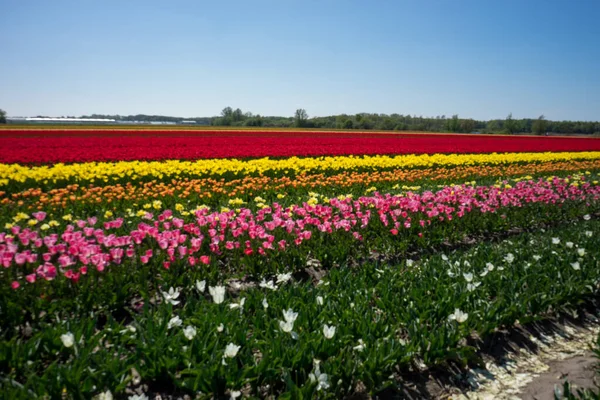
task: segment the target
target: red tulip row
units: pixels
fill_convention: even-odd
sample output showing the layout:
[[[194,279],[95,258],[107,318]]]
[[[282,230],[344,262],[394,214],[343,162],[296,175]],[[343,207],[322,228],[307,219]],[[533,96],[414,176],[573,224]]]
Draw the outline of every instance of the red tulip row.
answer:
[[[600,139],[588,138],[559,138],[459,135],[377,134],[363,134],[308,132],[276,132],[270,131],[245,133],[221,131],[201,134],[174,132],[169,135],[158,135],[153,131],[146,136],[125,131],[120,135],[105,137],[101,131],[94,132],[84,131],[91,136],[76,135],[70,136],[54,135],[52,131],[43,131],[49,136],[12,136],[0,135],[0,163],[42,163],[180,159],[275,157],[339,155],[408,154],[460,153],[596,151],[600,150]]]

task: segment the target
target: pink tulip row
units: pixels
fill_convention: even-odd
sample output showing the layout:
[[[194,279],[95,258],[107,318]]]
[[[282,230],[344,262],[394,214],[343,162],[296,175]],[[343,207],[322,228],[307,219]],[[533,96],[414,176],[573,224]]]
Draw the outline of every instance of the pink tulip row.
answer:
[[[436,192],[409,193],[400,196],[375,193],[369,197],[333,199],[326,204],[306,204],[284,208],[278,203],[255,212],[245,207],[238,212],[211,212],[206,209],[198,210],[192,222],[174,217],[172,210],[166,210],[156,217],[150,213],[146,214],[133,230],[123,218],[107,221],[100,225],[97,218],[93,217],[70,224],[60,233],[50,233],[29,227],[13,226],[10,232],[0,232],[0,262],[4,268],[18,269],[11,287],[18,289],[23,281],[33,283],[40,279],[50,281],[60,277],[76,282],[87,273],[90,267],[102,272],[108,267],[121,264],[126,258],[146,265],[161,254],[159,263],[167,270],[177,259],[192,266],[212,263],[220,257],[266,256],[275,252],[285,252],[290,248],[309,241],[318,232],[332,234],[343,231],[360,241],[368,229],[382,229],[373,225],[377,219],[392,236],[414,226],[420,237],[434,221],[449,221],[476,211],[483,213],[494,213],[505,208],[518,208],[530,203],[558,205],[567,201],[584,202],[588,205],[600,199],[600,187],[584,182],[577,186],[557,178],[552,181],[523,181],[510,188],[501,188],[494,186],[448,186]],[[47,215],[40,211],[33,216],[39,221],[43,221]]]

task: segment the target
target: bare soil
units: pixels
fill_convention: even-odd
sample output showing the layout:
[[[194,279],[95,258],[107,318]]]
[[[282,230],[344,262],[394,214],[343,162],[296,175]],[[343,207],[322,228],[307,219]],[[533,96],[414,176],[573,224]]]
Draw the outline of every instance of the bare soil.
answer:
[[[526,385],[519,397],[523,400],[532,400],[553,399],[555,385],[561,388],[565,380],[568,380],[574,387],[594,389],[595,368],[598,361],[591,352],[586,351],[584,355],[576,356],[568,359],[548,362],[549,370],[533,379],[533,381]]]

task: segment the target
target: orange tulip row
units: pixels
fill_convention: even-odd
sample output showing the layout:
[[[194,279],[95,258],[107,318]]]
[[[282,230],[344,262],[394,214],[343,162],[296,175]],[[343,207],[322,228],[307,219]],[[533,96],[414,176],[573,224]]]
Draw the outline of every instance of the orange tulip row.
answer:
[[[172,197],[187,199],[194,197],[205,201],[216,196],[229,197],[252,196],[272,190],[281,193],[303,188],[309,190],[322,187],[349,187],[357,185],[371,185],[381,183],[409,183],[419,181],[452,181],[474,177],[496,177],[537,174],[559,171],[581,171],[600,168],[600,160],[583,161],[553,162],[522,164],[462,166],[454,167],[439,167],[423,169],[400,169],[389,171],[352,172],[350,171],[328,176],[324,174],[301,174],[294,177],[255,177],[249,176],[239,179],[231,180],[207,178],[201,179],[191,179],[187,178],[165,182],[157,180],[137,184],[131,183],[102,186],[72,184],[65,187],[46,191],[39,188],[34,188],[11,194],[0,192],[0,204],[6,206],[19,206],[29,210],[67,207],[72,202],[87,204],[110,204],[124,201],[131,202]]]

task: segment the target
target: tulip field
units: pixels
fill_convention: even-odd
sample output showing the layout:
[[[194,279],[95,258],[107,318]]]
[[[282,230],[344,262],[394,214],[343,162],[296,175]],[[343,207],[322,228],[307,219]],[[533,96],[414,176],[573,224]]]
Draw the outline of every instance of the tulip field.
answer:
[[[170,398],[343,398],[404,392],[408,376],[432,370],[481,364],[480,342],[496,331],[551,318],[563,311],[574,310],[600,293],[600,138],[569,138],[288,131],[114,131],[78,130],[0,130],[0,394],[9,399]],[[461,390],[458,376],[446,396]]]
[[[276,131],[239,131],[179,130],[170,131],[152,130],[103,130],[95,131],[74,129],[45,131],[37,129],[24,130],[0,130],[4,150],[0,155],[0,163],[47,163],[105,161],[184,159],[315,156],[407,154],[514,152],[579,151],[600,151],[600,141],[594,138],[540,137],[523,136],[519,137],[510,136],[391,133]]]

